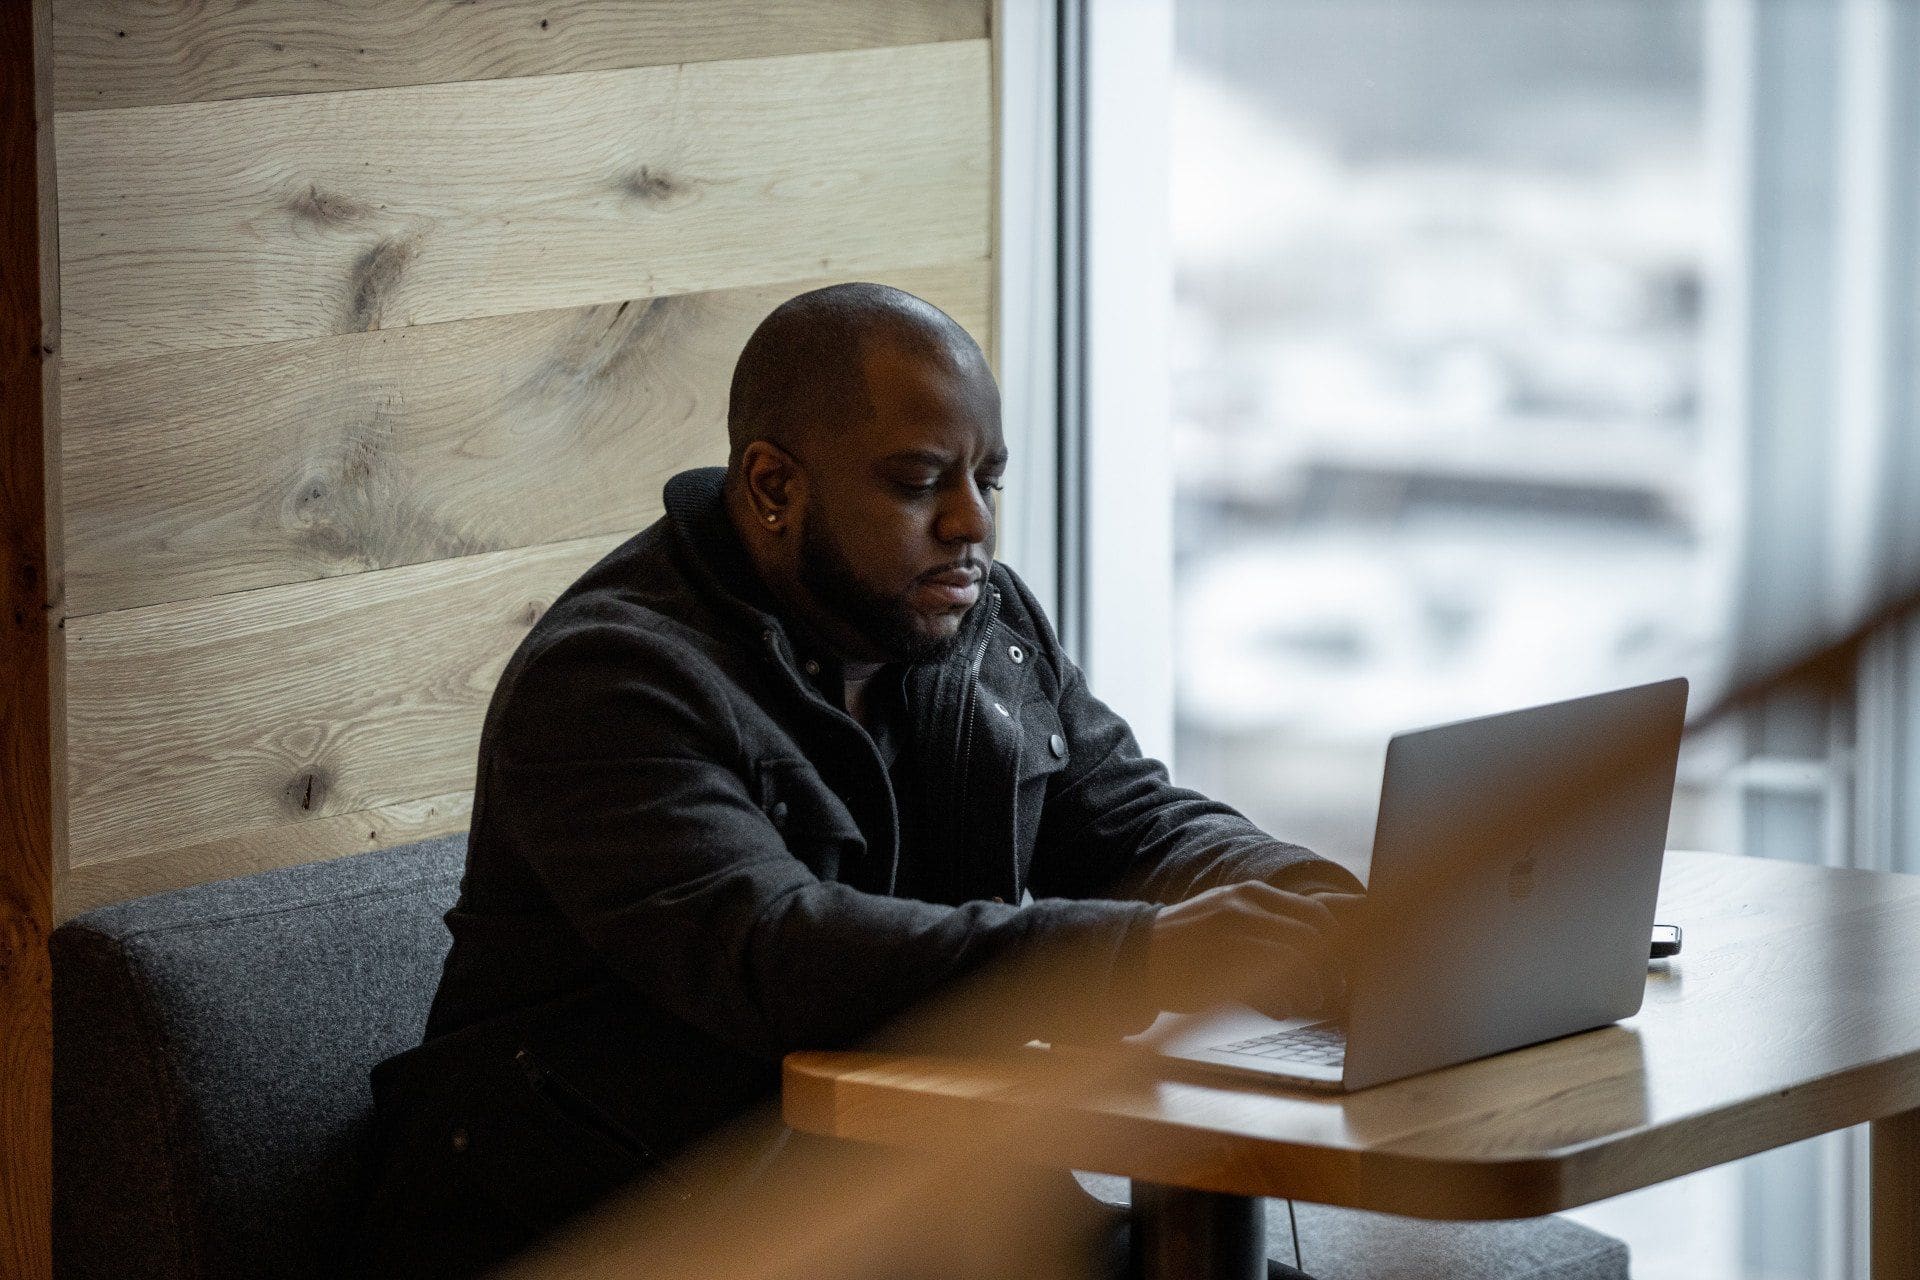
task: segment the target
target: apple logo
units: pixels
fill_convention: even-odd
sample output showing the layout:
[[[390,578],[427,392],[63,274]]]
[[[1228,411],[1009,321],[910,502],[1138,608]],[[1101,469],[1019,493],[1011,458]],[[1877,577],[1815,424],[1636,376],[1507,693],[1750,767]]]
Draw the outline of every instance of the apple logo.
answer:
[[[1530,848],[1525,855],[1510,866],[1507,878],[1507,887],[1509,898],[1517,902],[1528,898],[1534,891],[1533,873],[1535,868],[1534,850]]]

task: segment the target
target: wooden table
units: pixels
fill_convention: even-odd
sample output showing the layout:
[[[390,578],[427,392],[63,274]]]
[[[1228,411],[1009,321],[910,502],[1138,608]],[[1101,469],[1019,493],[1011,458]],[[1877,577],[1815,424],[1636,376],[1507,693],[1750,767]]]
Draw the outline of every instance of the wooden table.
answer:
[[[1337,1098],[1190,1074],[1084,1073],[1080,1064],[1036,1051],[992,1058],[798,1052],[785,1060],[784,1109],[790,1126],[818,1134],[922,1149],[994,1133],[1015,1134],[1022,1159],[1131,1177],[1158,1215],[1156,1230],[1184,1230],[1199,1250],[1182,1272],[1237,1276],[1250,1266],[1245,1236],[1259,1236],[1258,1197],[1284,1197],[1435,1219],[1524,1217],[1560,1211],[1854,1124],[1871,1124],[1873,1280],[1920,1280],[1920,877],[1846,871],[1713,854],[1668,854],[1657,918],[1684,926],[1684,954],[1650,966],[1643,1011],[1617,1025]]]

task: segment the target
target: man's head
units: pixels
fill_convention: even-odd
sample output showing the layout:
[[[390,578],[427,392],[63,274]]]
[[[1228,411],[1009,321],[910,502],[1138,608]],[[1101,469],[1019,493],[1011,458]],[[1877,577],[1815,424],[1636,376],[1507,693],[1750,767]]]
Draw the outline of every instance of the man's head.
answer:
[[[945,652],[983,588],[996,526],[993,499],[1006,465],[997,387],[977,345],[949,316],[911,294],[880,284],[836,285],[799,295],[774,310],[751,335],[736,365],[729,396],[729,508],[756,565],[775,593],[818,638],[852,661],[924,661]]]

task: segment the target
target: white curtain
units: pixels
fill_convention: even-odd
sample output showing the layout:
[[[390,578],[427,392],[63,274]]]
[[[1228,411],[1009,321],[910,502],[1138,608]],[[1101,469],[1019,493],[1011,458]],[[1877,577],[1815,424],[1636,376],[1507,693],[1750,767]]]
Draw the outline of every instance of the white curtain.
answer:
[[[1783,668],[1850,635],[1920,592],[1920,7],[1911,0],[1712,0],[1708,12],[1708,118],[1733,230],[1720,263],[1713,406],[1745,499],[1728,520],[1738,553],[1733,585],[1734,684]],[[1920,872],[1920,620],[1911,613],[1882,623],[1813,678],[1785,684],[1736,719],[1746,753],[1741,846],[1749,852],[1876,869]],[[1750,1273],[1865,1280],[1865,1145],[1859,1134],[1835,1135],[1745,1162],[1743,1254]]]
[[[1778,669],[1832,643],[1920,591],[1920,8],[1910,0],[1716,0],[1709,11],[1708,114],[1732,207],[1718,318],[1717,414],[1731,427],[1744,477],[1735,601],[1736,681]],[[1821,861],[1920,872],[1920,621],[1887,622],[1842,661],[1844,681],[1785,689],[1748,717],[1749,749],[1759,756],[1822,757],[1841,784],[1817,797],[1828,810],[1816,823],[1794,822],[1792,796],[1751,797],[1750,847],[1786,853],[1780,830],[1819,830]]]

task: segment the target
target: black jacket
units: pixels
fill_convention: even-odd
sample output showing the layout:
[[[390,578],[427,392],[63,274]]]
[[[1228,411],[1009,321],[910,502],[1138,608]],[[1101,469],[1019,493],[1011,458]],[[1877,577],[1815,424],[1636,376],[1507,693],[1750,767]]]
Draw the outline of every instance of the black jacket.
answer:
[[[665,487],[666,516],[603,558],[556,600],[521,644],[497,685],[482,734],[466,876],[447,920],[453,939],[422,1047],[376,1068],[375,1089],[390,1142],[475,1157],[497,1097],[482,1080],[540,1083],[630,1151],[667,1152],[775,1089],[779,1057],[790,1050],[848,1045],[962,974],[1038,956],[1072,958],[1087,995],[1074,1025],[1025,1019],[1030,1002],[1008,1000],[997,1032],[1013,1043],[1138,1024],[1146,939],[1155,907],[1225,882],[1260,878],[1292,888],[1359,889],[1343,869],[1263,833],[1230,808],[1171,784],[1161,764],[1142,757],[1127,725],[1090,693],[1025,584],[997,563],[950,656],[906,671],[907,733],[919,794],[897,798],[871,738],[828,692],[838,685],[828,656],[798,652],[727,518],[718,468],[678,474]],[[945,886],[932,901],[893,896],[896,884]],[[909,842],[900,837],[903,805],[917,817]]]

